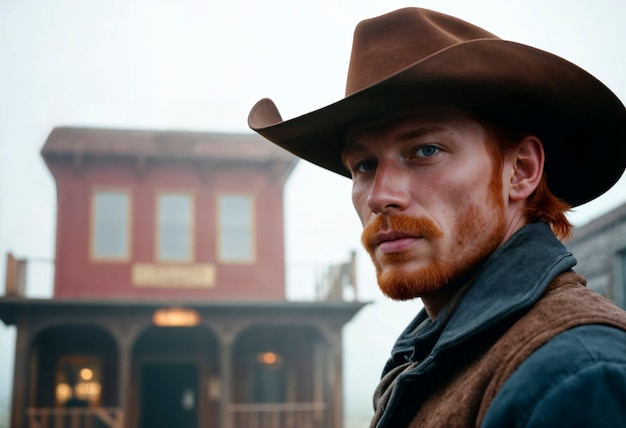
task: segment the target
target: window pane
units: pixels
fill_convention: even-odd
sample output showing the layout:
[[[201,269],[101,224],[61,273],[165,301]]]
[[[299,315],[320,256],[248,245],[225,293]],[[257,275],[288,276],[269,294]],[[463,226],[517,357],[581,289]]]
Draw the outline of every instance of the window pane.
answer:
[[[219,201],[220,229],[220,259],[227,261],[253,261],[252,201],[251,197],[245,196],[222,196]]]
[[[94,194],[94,243],[93,241],[94,256],[98,258],[120,258],[127,257],[128,241],[128,221],[129,199],[127,194],[123,192],[101,191]]]
[[[99,406],[101,403],[102,379],[102,363],[101,358],[95,356],[81,355],[62,355],[57,365],[55,379],[55,396],[57,405],[67,407],[80,407]]]
[[[187,261],[191,259],[191,237],[192,205],[191,196],[183,194],[160,194],[158,200],[158,222],[159,246],[158,250],[159,259],[163,260],[178,261]]]

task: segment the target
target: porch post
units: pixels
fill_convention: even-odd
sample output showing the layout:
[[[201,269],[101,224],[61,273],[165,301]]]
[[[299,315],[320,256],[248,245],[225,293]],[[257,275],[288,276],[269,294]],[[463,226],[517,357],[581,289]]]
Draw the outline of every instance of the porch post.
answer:
[[[29,327],[18,320],[16,323],[16,342],[14,363],[11,411],[11,419],[10,428],[21,428],[27,426],[25,419],[26,407],[31,403],[27,403],[26,390],[27,392],[27,383],[33,384],[31,377],[33,374],[28,371],[30,359],[32,355],[27,353],[28,349],[28,344],[31,340]]]
[[[220,361],[220,387],[221,391],[220,398],[220,428],[234,428],[231,412],[228,410],[232,400],[232,357],[233,359],[232,350],[235,335],[221,331],[219,336],[221,344]]]
[[[332,382],[331,389],[331,396],[329,401],[331,406],[329,415],[331,427],[338,428],[343,427],[343,360],[341,330],[333,331],[330,336],[330,344],[329,355],[330,365],[329,369]]]
[[[119,428],[125,428],[129,426],[129,411],[130,409],[129,396],[131,369],[131,360],[132,356],[131,345],[131,341],[129,337],[118,337],[118,344],[119,348],[118,359],[119,364],[118,383],[118,399],[119,407],[122,412],[120,418],[121,418]]]
[[[121,411],[120,421],[118,427],[121,428],[131,428],[131,424],[136,421],[137,414],[131,414],[132,407],[131,398],[131,387],[134,385],[131,378],[132,374],[132,348],[135,341],[141,331],[146,328],[148,322],[142,319],[141,322],[128,318],[122,317],[111,324],[108,327],[114,336],[118,347],[118,389],[117,393],[118,401],[118,406]]]

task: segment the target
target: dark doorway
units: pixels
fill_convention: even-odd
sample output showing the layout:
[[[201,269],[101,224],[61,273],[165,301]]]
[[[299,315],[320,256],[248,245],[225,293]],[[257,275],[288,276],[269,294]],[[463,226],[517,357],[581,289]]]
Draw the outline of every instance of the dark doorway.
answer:
[[[279,363],[273,364],[256,364],[253,372],[251,386],[251,402],[256,403],[283,403],[287,401],[286,387],[287,381],[287,375],[285,367]]]
[[[142,366],[141,375],[141,428],[197,428],[198,420],[197,404],[198,400],[198,369],[195,364],[187,363],[147,363]]]

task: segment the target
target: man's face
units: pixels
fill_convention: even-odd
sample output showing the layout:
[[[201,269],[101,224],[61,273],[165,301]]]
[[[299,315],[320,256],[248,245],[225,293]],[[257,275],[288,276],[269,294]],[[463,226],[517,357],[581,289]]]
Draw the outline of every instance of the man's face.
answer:
[[[494,164],[485,129],[461,110],[439,109],[421,109],[374,126],[362,127],[348,134],[344,160],[352,173],[353,183],[352,200],[364,228],[362,240],[376,267],[378,282],[382,292],[393,299],[404,300],[426,296],[439,290],[456,279],[463,278],[487,256],[503,243],[506,237],[506,216],[502,172]]]

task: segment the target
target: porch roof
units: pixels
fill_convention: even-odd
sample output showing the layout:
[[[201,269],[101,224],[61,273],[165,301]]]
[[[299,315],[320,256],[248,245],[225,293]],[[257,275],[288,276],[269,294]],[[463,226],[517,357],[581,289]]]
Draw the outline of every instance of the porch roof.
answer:
[[[344,301],[230,301],[168,300],[144,299],[139,300],[119,299],[77,299],[55,298],[28,298],[13,296],[2,296],[0,300],[0,319],[6,326],[15,325],[19,315],[45,317],[70,314],[86,318],[97,315],[107,314],[113,317],[123,315],[151,316],[155,310],[166,308],[180,308],[196,310],[200,315],[209,315],[213,317],[226,317],[246,315],[246,316],[283,317],[291,317],[301,319],[316,319],[322,317],[326,319],[332,319],[343,324],[349,321],[358,311],[371,302],[354,301],[350,302]]]

